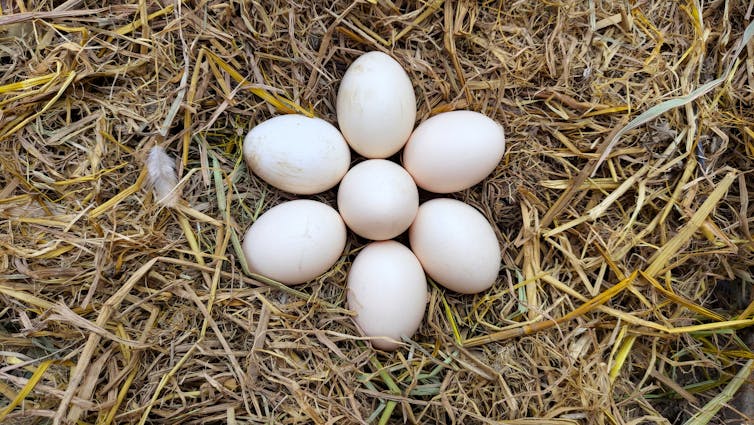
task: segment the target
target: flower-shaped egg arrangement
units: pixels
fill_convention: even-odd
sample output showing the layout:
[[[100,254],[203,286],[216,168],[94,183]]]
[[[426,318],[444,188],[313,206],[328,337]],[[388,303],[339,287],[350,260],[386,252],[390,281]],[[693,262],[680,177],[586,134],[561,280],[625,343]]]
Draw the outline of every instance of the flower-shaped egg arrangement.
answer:
[[[463,294],[479,293],[491,287],[497,278],[502,254],[493,227],[478,210],[456,199],[436,198],[419,205],[418,187],[441,195],[470,188],[494,171],[504,154],[505,142],[503,127],[478,111],[454,111],[437,114],[415,127],[416,101],[411,81],[399,63],[383,52],[368,52],[354,61],[345,73],[337,95],[337,117],[339,130],[324,120],[297,115],[278,116],[255,126],[246,136],[242,150],[251,172],[276,188],[298,195],[311,195],[331,189],[339,184],[336,210],[321,202],[303,199],[281,203],[261,215],[246,232],[242,246],[251,271],[291,286],[309,281],[330,269],[344,252],[348,229],[372,242],[363,247],[352,262],[347,279],[347,302],[358,328],[378,349],[395,350],[403,337],[411,337],[421,325],[428,297],[426,275],[444,287]],[[351,156],[349,148],[367,159],[350,168]],[[408,231],[410,249],[392,239]],[[402,166],[387,159],[403,149]]]

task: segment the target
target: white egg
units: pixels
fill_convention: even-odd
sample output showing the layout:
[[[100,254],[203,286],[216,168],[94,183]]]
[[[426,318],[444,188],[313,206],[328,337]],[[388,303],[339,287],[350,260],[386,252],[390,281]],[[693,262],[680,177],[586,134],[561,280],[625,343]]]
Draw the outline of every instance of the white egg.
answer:
[[[384,240],[394,238],[407,230],[416,215],[419,203],[418,190],[411,176],[399,164],[383,159],[374,159],[359,163],[348,171],[342,180],[338,189],[338,209],[347,226],[357,234],[363,237],[374,240]]]
[[[403,165],[412,176],[420,188],[437,193],[450,193],[466,189],[480,182],[496,168],[503,156],[505,148],[505,140],[503,127],[483,114],[471,111],[453,111],[436,115],[421,123],[414,131],[405,147],[403,154]]]
[[[243,251],[250,271],[289,285],[304,283],[319,276],[331,268],[342,254],[346,241],[346,227],[337,211],[328,205],[312,200],[294,200],[279,204],[262,214],[248,229],[243,240]]]
[[[416,116],[416,100],[411,81],[405,71],[398,62],[385,53],[374,51],[362,55],[351,64],[342,79],[337,96],[337,116],[339,127],[349,145],[358,153],[367,158],[386,158],[398,152],[407,141],[413,129]]]
[[[245,159],[252,172],[274,187],[295,194],[313,194],[323,192],[337,185],[347,171],[350,164],[350,150],[342,135],[333,125],[319,118],[311,118],[301,115],[282,115],[270,119],[254,127],[245,137],[243,148]]]
[[[421,263],[426,273],[439,284],[447,288],[460,293],[471,294],[480,292],[490,288],[496,282],[501,262],[501,251],[494,231],[490,223],[478,210],[458,200],[442,198],[428,201],[421,205],[414,221],[409,230],[410,247]]]
[[[418,329],[424,316],[428,295],[425,275],[419,262],[412,252],[400,243],[393,241],[382,241],[368,244],[357,256],[352,263],[347,280],[347,306],[356,313],[354,320],[365,336],[374,337],[371,341],[374,347],[384,350],[393,350],[399,347],[401,337],[411,337]]]

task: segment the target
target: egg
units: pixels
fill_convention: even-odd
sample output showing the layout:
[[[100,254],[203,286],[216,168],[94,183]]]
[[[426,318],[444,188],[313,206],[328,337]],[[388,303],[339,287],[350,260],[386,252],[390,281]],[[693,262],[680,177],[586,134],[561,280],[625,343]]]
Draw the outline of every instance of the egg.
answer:
[[[386,158],[398,152],[407,141],[413,129],[416,116],[416,101],[412,83],[401,65],[387,54],[378,51],[374,51],[362,55],[350,65],[343,77],[338,91],[336,104],[338,125],[345,138],[354,151],[367,158]]]
[[[409,230],[409,242],[412,250],[421,263],[426,273],[440,285],[457,292],[467,294],[478,293],[490,288],[495,282],[500,268],[501,252],[496,235],[491,225],[479,211],[465,203],[454,199],[440,198],[425,202],[420,206],[416,217]]]
[[[347,307],[355,312],[355,322],[364,336],[373,337],[371,341],[374,347],[383,350],[393,350],[399,347],[401,337],[411,337],[418,329],[424,316],[428,296],[426,279],[420,263],[411,251],[403,245],[394,241],[370,242],[354,259],[347,277]]]
[[[338,129],[331,124],[321,119],[292,114],[274,117],[256,126],[246,135],[243,145],[244,157],[251,171],[272,186],[290,193],[303,195],[320,193],[337,185],[349,168],[351,157],[348,145]]]
[[[338,209],[347,226],[358,235],[373,240],[384,240],[394,238],[407,230],[416,215],[419,203],[418,190],[412,178],[399,164],[383,159],[373,159],[359,163],[348,171],[342,180],[338,189],[337,201]]]
[[[414,131],[406,145],[403,154],[403,165],[412,176],[420,188],[437,193],[450,193],[466,189],[480,182],[495,169],[503,156],[505,147],[504,127],[481,113],[470,111],[451,111],[434,116],[421,123]]]
[[[345,247],[347,230],[345,225],[337,211],[331,207],[318,201],[301,199],[281,203],[262,214],[250,227],[245,234],[242,246],[244,256],[251,272],[256,273],[288,285],[300,284],[316,278],[331,268],[339,258]]]

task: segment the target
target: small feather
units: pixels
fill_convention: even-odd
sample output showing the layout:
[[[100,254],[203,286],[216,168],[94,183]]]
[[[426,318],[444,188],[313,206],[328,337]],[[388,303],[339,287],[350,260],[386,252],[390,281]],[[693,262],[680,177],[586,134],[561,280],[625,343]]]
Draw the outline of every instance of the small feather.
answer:
[[[172,207],[176,205],[180,196],[177,187],[178,181],[174,159],[169,156],[161,146],[155,146],[150,151],[147,160],[147,165],[149,180],[152,185],[158,203],[168,207]]]

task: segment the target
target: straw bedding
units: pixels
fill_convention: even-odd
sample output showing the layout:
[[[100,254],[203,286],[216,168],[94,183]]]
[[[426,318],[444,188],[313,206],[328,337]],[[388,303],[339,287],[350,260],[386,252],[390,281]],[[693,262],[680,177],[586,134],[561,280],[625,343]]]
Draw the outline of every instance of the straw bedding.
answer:
[[[305,2],[220,0],[186,1],[139,0],[127,2],[2,0],[0,7],[0,422],[13,424],[52,423],[483,423],[536,424],[739,423],[754,414],[752,269],[752,163],[754,159],[754,62],[750,38],[753,3],[745,0],[456,2],[452,1]],[[466,108],[484,113],[504,125],[508,144],[503,162],[482,184],[452,196],[478,207],[495,226],[504,253],[499,281],[489,292],[463,297],[431,284],[425,321],[417,334],[395,353],[376,352],[359,336],[344,303],[348,265],[364,241],[352,236],[340,261],[318,280],[291,289],[245,272],[239,246],[243,232],[263,211],[292,196],[276,191],[248,173],[241,156],[242,137],[256,123],[282,113],[314,114],[335,123],[334,104],[340,77],[359,54],[373,49],[389,53],[403,65],[415,85],[419,122],[438,112]],[[177,160],[182,201],[171,209],[157,203],[143,169],[150,147],[159,145]],[[334,205],[334,191],[311,197]]]

